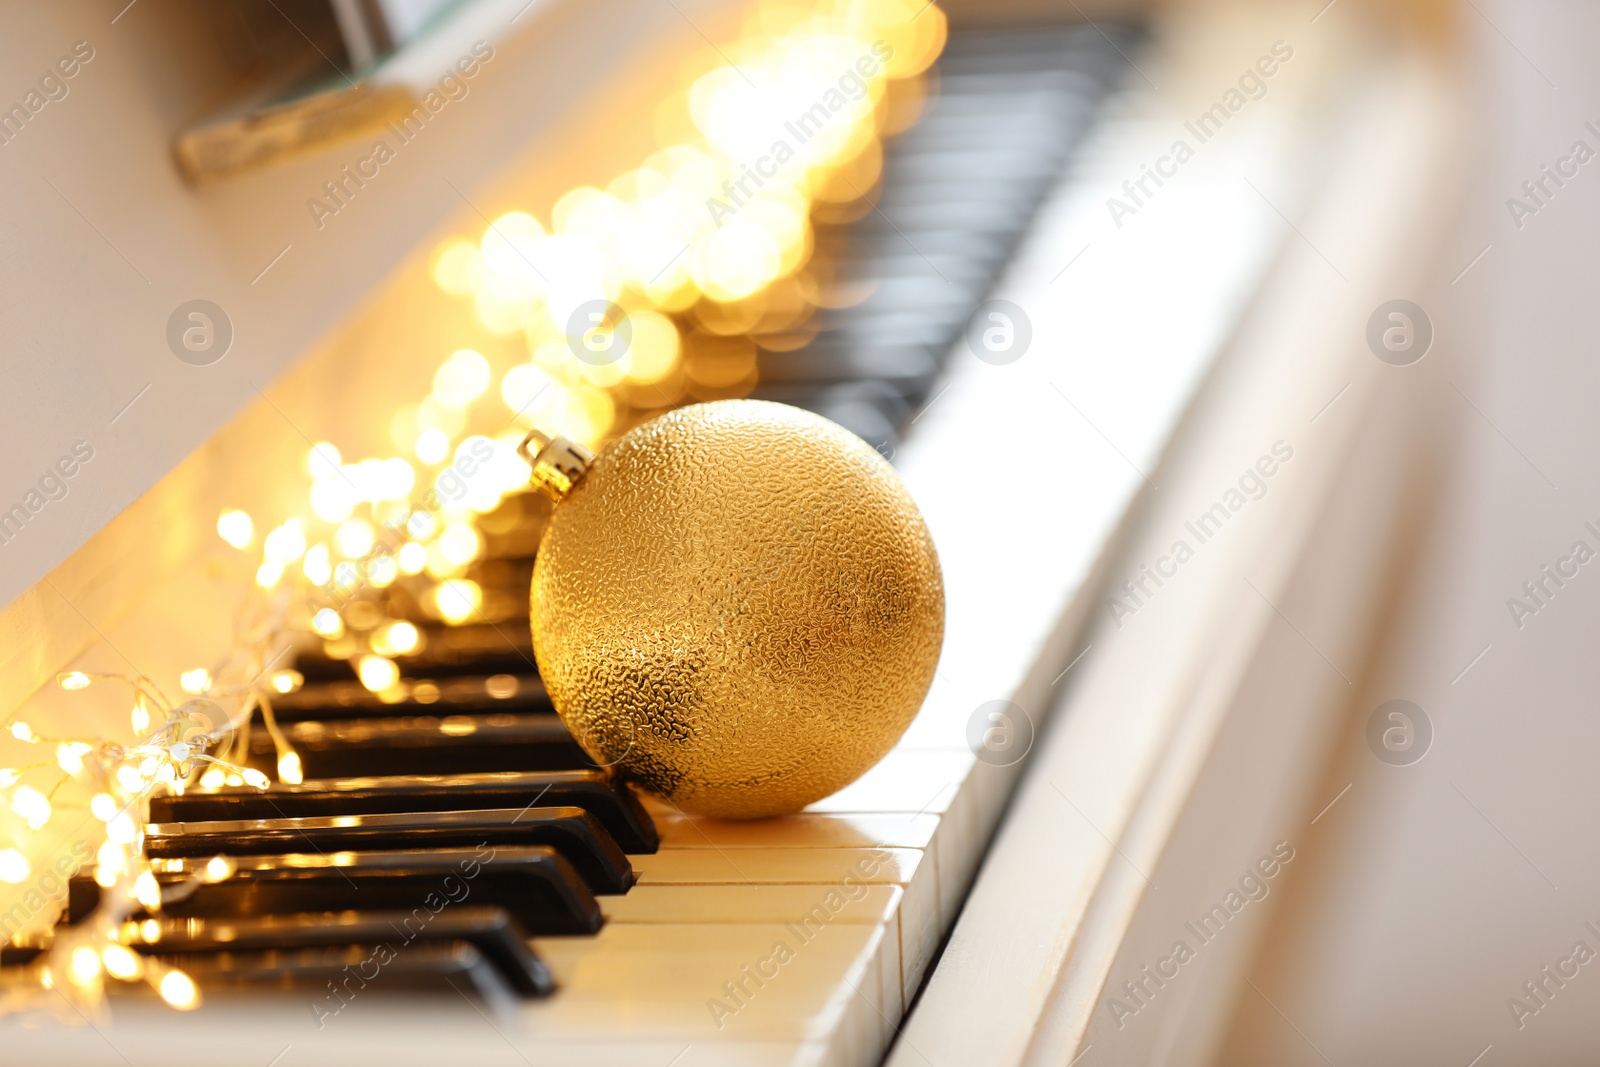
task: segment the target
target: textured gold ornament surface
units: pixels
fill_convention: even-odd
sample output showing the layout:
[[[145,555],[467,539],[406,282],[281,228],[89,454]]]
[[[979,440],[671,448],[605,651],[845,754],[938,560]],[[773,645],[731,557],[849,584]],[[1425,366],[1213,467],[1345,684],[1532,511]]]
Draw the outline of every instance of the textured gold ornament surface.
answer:
[[[728,818],[756,818],[796,811],[853,781],[889,750],[916,714],[932,680],[943,637],[943,590],[938,560],[924,521],[891,467],[863,441],[821,416],[770,402],[735,400],[685,407],[639,426],[601,452],[557,505],[538,553],[533,579],[531,620],[536,658],[555,707],[576,738],[597,760],[691,812]]]

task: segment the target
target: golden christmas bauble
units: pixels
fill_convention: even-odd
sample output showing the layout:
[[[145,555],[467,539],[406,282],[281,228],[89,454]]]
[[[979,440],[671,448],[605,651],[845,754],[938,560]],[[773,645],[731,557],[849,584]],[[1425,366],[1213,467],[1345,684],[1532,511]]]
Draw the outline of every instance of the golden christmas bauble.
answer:
[[[892,468],[862,440],[820,416],[780,404],[736,399],[686,407],[645,422],[594,456],[566,439],[533,434],[523,446],[537,484],[558,500],[538,554],[532,583],[531,624],[536,659],[555,708],[575,737],[596,760],[690,812],[720,817],[755,818],[793,812],[844,787],[885,755],[913,719],[931,683],[943,636],[943,589],[938,561],[926,524]]]

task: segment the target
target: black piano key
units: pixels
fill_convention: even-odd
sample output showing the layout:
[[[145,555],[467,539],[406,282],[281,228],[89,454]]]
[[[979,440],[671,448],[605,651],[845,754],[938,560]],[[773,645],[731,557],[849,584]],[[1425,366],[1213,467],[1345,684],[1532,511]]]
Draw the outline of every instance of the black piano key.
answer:
[[[380,945],[389,948],[388,961],[381,964],[381,973],[388,974],[390,965],[427,946],[468,944],[494,966],[509,987],[522,996],[544,996],[553,991],[554,983],[548,968],[528,944],[526,931],[504,907],[452,905],[423,919],[411,911],[346,911],[334,913],[215,918],[157,918],[153,929],[146,924],[129,924],[131,949],[176,965],[174,957],[185,956],[214,961],[214,953],[291,952],[298,950],[368,948],[358,957],[366,963]]]
[[[402,910],[436,914],[452,902],[505,907],[532,936],[592,934],[602,926],[601,913],[592,893],[565,858],[549,846],[484,847],[473,848],[409,849],[401,851],[251,855],[231,857],[237,869],[223,881],[192,884],[190,878],[203,872],[210,858],[151,859],[151,867],[162,887],[193,884],[187,895],[163,900],[162,913],[172,917],[224,918],[351,910]]]
[[[406,678],[435,680],[449,678],[503,674],[528,675],[537,673],[529,628],[525,619],[495,623],[469,623],[459,626],[433,625],[420,628],[424,643],[417,653],[392,657]],[[356,678],[353,660],[335,658],[318,649],[311,649],[301,653],[294,666],[310,682],[350,681]]]
[[[462,715],[435,717],[368,718],[339,721],[304,720],[283,728],[283,734],[301,758],[304,777],[312,779],[405,775],[589,769],[597,767],[554,714],[535,715]],[[273,739],[263,731],[252,734],[250,764],[269,773],[276,763]]]
[[[272,707],[280,725],[309,720],[324,722],[361,719],[498,715],[502,714],[531,715],[554,714],[554,710],[541,679],[535,674],[527,673],[455,677],[439,679],[403,679],[394,691],[377,694],[354,680],[308,684],[292,694],[273,696]]]
[[[582,809],[569,807],[535,808],[265,819],[226,822],[156,823],[146,827],[145,851],[152,858],[264,855],[304,851],[320,853],[475,847],[484,844],[495,846],[547,846],[563,855],[595,894],[624,894],[636,880],[627,857],[597,819]]]
[[[474,942],[437,940],[411,946],[379,966],[379,961],[386,958],[382,945],[342,945],[299,949],[181,953],[165,958],[164,962],[187,973],[203,989],[253,990],[268,989],[323,991],[330,982],[354,993],[360,986],[361,968],[377,968],[373,981],[387,988],[441,992],[451,988],[463,993],[471,990],[499,1013],[512,1013],[518,998],[499,969]],[[326,1005],[330,1014],[337,1014],[345,1002],[330,992]]]
[[[595,817],[626,853],[653,853],[660,843],[654,824],[636,797],[623,785],[614,785],[605,774],[595,771],[555,771],[530,773],[494,773],[448,776],[402,776],[310,781],[297,785],[276,785],[269,790],[227,789],[150,798],[150,821],[166,823],[197,822],[514,808],[519,810],[535,806],[582,808]]]

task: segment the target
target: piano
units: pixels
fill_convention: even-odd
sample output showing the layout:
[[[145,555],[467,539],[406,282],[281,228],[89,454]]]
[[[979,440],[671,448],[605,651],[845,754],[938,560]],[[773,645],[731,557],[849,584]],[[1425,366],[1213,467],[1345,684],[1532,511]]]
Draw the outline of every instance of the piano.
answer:
[[[930,54],[881,103],[881,146],[811,206],[803,264],[747,298],[667,307],[676,362],[654,379],[584,378],[567,413],[596,445],[676,403],[745,395],[808,407],[850,428],[894,463],[928,520],[946,572],[947,640],[928,702],[896,748],[866,776],[796,816],[746,823],[693,818],[598,767],[560,723],[540,681],[528,634],[526,590],[548,504],[508,482],[455,536],[337,600],[268,671],[277,692],[229,745],[238,762],[275,780],[264,792],[226,781],[153,797],[142,842],[164,902],[127,917],[122,940],[140,959],[190,976],[199,1007],[115,980],[98,1015],[58,997],[0,1017],[0,1035],[17,1062],[146,1063],[179,1054],[285,1066],[347,1061],[705,1065],[1209,1062],[1250,942],[1215,950],[1182,993],[1139,1000],[1139,1028],[1101,1006],[1199,903],[1156,887],[1218,883],[1315,814],[1315,754],[1336,716],[1426,463],[1428,418],[1360,342],[1367,313],[1416,279],[1426,250],[1400,240],[1437,227],[1455,127],[1442,72],[1421,44],[1369,59],[1380,16],[1325,19],[1292,3],[1157,7],[1037,3],[909,7],[896,32]],[[391,174],[317,191],[362,142],[337,140],[196,189],[158,142],[136,156],[183,232],[163,253],[142,223],[72,237],[93,261],[78,286],[130,266],[101,311],[162,328],[135,276],[202,252],[210,278],[178,275],[232,318],[234,354],[203,368],[171,361],[105,389],[64,414],[98,420],[78,492],[11,536],[0,713],[42,735],[129,734],[127,701],[62,690],[61,672],[136,671],[168,682],[218,658],[261,573],[217,532],[251,545],[295,517],[334,553],[284,559],[330,589],[346,513],[309,514],[306,474],[406,445],[415,467],[436,473],[448,458],[420,442],[429,429],[454,446],[470,431],[503,451],[528,428],[514,383],[455,423],[418,399],[450,388],[449,367],[538,367],[537,348],[480,279],[512,210],[543,221],[568,190],[605,182],[651,154],[708,70],[735,78],[784,9],[729,0],[647,6],[467,2],[369,76],[375,86],[437,79],[438,60],[486,45],[458,124],[403,149]],[[46,951],[101,901],[68,794],[49,828],[18,833],[0,897],[0,1007],[37,982]],[[113,32],[151,49],[182,7],[108,10],[93,39],[109,79],[130,76]],[[62,180],[52,192],[85,222],[114,206]],[[310,196],[326,209],[266,240],[251,207],[280,222]],[[5,737],[0,766],[30,763],[22,737]],[[8,465],[8,487],[42,465],[30,451]],[[572,57],[608,38],[615,44],[588,69]],[[459,610],[439,590],[471,592]]]

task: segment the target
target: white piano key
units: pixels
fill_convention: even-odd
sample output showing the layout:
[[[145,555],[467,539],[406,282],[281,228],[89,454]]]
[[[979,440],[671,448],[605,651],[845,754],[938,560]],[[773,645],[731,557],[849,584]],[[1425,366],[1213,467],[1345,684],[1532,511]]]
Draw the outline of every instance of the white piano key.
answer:
[[[524,1009],[516,1031],[507,1036],[534,1055],[542,1043],[597,1035],[634,1040],[678,1038],[692,1043],[730,1041],[826,1041],[842,1027],[854,1028],[853,1045],[867,1016],[876,1016],[874,969],[885,934],[880,926],[832,922],[802,929],[793,924],[610,924],[593,938],[536,938],[534,946],[556,975],[558,994]],[[874,1023],[867,1043],[877,1040],[883,1029]]]
[[[664,850],[650,856],[633,857],[641,888],[653,885],[703,885],[796,884],[818,886],[817,904],[824,903],[829,893],[840,893],[857,883],[898,885],[905,891],[898,910],[902,990],[908,1003],[942,937],[937,873],[924,852],[910,849],[751,849],[726,852],[707,850]]]
[[[875,813],[807,813],[775,819],[754,821],[733,821],[700,818],[650,807],[664,848],[722,848],[733,849],[758,847],[811,848],[892,847],[929,848],[941,819],[935,814]]]
[[[765,884],[720,886],[640,884],[625,895],[597,897],[607,921],[634,923],[780,923],[797,920],[818,904],[818,886],[805,884]],[[904,891],[897,886],[877,884],[856,886],[830,921],[858,924],[892,923]]]
[[[646,924],[745,923],[799,923],[820,906],[839,905],[825,921],[883,927],[885,934],[880,944],[875,985],[869,997],[887,1020],[899,1020],[906,1000],[901,980],[901,952],[899,907],[905,891],[894,885],[865,885],[838,900],[819,899],[817,886],[810,885],[755,885],[720,886],[684,885],[638,885],[626,895],[599,897],[607,922]]]

